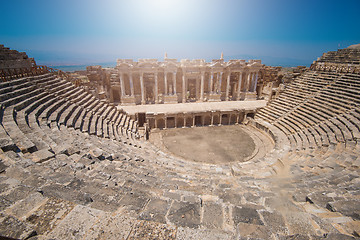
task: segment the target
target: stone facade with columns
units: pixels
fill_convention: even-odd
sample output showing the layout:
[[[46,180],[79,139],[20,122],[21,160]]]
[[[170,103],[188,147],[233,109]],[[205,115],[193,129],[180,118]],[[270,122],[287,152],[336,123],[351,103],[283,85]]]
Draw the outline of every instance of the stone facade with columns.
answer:
[[[130,59],[117,59],[116,74],[111,77],[110,101],[126,105],[152,104],[169,103],[204,102],[209,101],[224,101],[255,100],[257,97],[256,89],[259,76],[259,72],[263,65],[260,60],[232,60],[225,62],[223,57],[207,62],[202,59],[197,59],[193,60],[183,59],[178,62],[177,59],[169,59],[165,53],[165,60],[161,62],[156,59],[141,59],[137,62]]]

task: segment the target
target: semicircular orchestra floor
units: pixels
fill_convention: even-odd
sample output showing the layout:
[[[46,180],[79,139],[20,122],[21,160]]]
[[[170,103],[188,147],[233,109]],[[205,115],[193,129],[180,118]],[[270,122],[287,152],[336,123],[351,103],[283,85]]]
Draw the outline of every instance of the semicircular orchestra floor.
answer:
[[[200,163],[219,164],[224,164],[234,162],[245,162],[252,158],[258,154],[259,147],[263,150],[265,145],[267,149],[271,148],[273,145],[269,138],[259,132],[255,129],[242,125],[229,125],[227,126],[201,127],[191,128],[174,128],[155,132],[151,134],[151,141],[155,143],[160,148],[184,159]],[[257,135],[253,132],[258,132]]]

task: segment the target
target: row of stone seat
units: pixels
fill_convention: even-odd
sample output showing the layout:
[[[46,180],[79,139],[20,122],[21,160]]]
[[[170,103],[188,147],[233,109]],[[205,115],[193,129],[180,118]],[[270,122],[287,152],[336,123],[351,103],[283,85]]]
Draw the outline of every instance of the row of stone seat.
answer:
[[[360,51],[357,49],[340,49],[337,51],[330,51],[326,53],[323,54],[318,61],[319,62],[326,62],[339,63],[343,63],[360,64],[359,57],[360,59]]]
[[[257,115],[268,121],[273,122],[283,115],[287,113],[296,107],[304,102],[304,101],[318,92],[319,92],[330,83],[334,81],[338,75],[334,73],[326,73],[320,74],[313,71],[308,71],[301,76],[294,80],[292,84],[288,85],[283,93],[266,108],[258,111]]]
[[[271,122],[286,134],[295,149],[313,148],[340,142],[346,143],[357,142],[359,136],[358,121],[354,114],[358,113],[357,107],[360,100],[358,93],[357,82],[360,78],[357,74],[344,74],[332,73],[333,79],[313,94],[304,95],[302,102],[295,98],[292,103],[290,99],[296,97],[294,93],[285,92],[276,100],[259,112],[256,117]],[[302,79],[317,75],[317,77],[323,75],[327,76],[330,74],[320,72],[316,73],[312,72],[302,75]],[[301,86],[297,78],[294,84],[290,84],[290,89]],[[309,85],[310,80],[301,84],[304,85]]]
[[[43,149],[51,150],[51,144],[48,144],[46,136],[41,129],[45,126],[54,126],[49,123],[56,122],[57,126],[62,125],[73,127],[87,133],[120,141],[126,142],[136,145],[137,129],[136,122],[128,118],[126,114],[120,112],[114,107],[110,106],[106,103],[96,100],[93,96],[78,88],[73,87],[71,83],[58,78],[52,74],[45,74],[45,75],[20,79],[4,83],[1,83],[1,91],[0,95],[1,103],[1,122],[3,142],[1,148],[7,150],[16,148],[23,152],[32,152]]]

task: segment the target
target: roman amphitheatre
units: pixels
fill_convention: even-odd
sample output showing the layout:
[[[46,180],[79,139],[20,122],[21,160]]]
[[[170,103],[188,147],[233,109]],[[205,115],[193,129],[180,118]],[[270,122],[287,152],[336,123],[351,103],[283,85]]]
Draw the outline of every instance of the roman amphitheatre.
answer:
[[[210,62],[203,60],[171,59],[165,54],[164,60],[150,59],[118,59],[115,68],[103,69],[99,66],[89,66],[86,73],[89,81],[85,84],[70,74],[37,64],[24,53],[0,45],[0,203],[0,238],[5,239],[358,239],[360,235],[360,154],[360,94],[360,44],[325,53],[312,63],[310,68],[300,67],[286,80],[279,81],[279,68],[266,66],[259,60],[224,60],[223,56]]]

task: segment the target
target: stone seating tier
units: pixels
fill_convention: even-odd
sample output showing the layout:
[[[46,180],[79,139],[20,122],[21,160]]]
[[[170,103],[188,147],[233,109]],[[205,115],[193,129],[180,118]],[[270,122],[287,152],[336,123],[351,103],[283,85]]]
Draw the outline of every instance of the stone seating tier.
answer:
[[[64,124],[70,127],[75,126],[77,121],[82,122],[85,120],[79,118],[84,109],[94,102],[93,96],[81,90],[75,88],[70,92],[63,91],[63,89],[72,89],[68,81],[57,79],[53,74],[46,74],[42,76],[23,78],[1,84],[3,88],[0,95],[0,99],[3,110],[2,109],[1,122],[5,131],[11,138],[16,139],[14,143],[20,145],[19,149],[24,152],[30,151],[33,152],[38,149],[22,132],[19,127],[18,122],[29,124],[29,116],[32,114],[35,118],[35,122],[39,125],[43,118],[47,119],[45,123],[57,122],[58,125]],[[93,112],[91,113],[101,116],[101,120],[95,128],[98,136],[108,136],[108,124],[112,124],[113,120],[108,119],[108,112],[114,108],[102,103],[102,109],[95,109],[99,112]],[[130,129],[126,138],[133,138],[137,133],[135,129]],[[17,116],[23,116],[25,119],[16,119]],[[22,128],[25,132],[27,128],[23,126]],[[42,146],[47,145],[37,141]],[[52,99],[48,94],[53,95]],[[95,131],[90,133],[96,134]]]
[[[326,146],[328,143],[332,144],[343,143],[351,145],[357,142],[359,131],[357,127],[359,123],[349,112],[355,112],[359,105],[360,98],[358,94],[358,87],[360,80],[360,76],[355,74],[347,74],[313,71],[309,71],[299,77],[292,83],[287,86],[285,91],[275,100],[266,107],[257,113],[256,118],[271,122],[289,136],[289,141],[293,144],[293,149],[297,150],[302,149]],[[317,79],[322,79],[314,89],[313,84]],[[348,122],[348,118],[352,119],[353,123]]]

